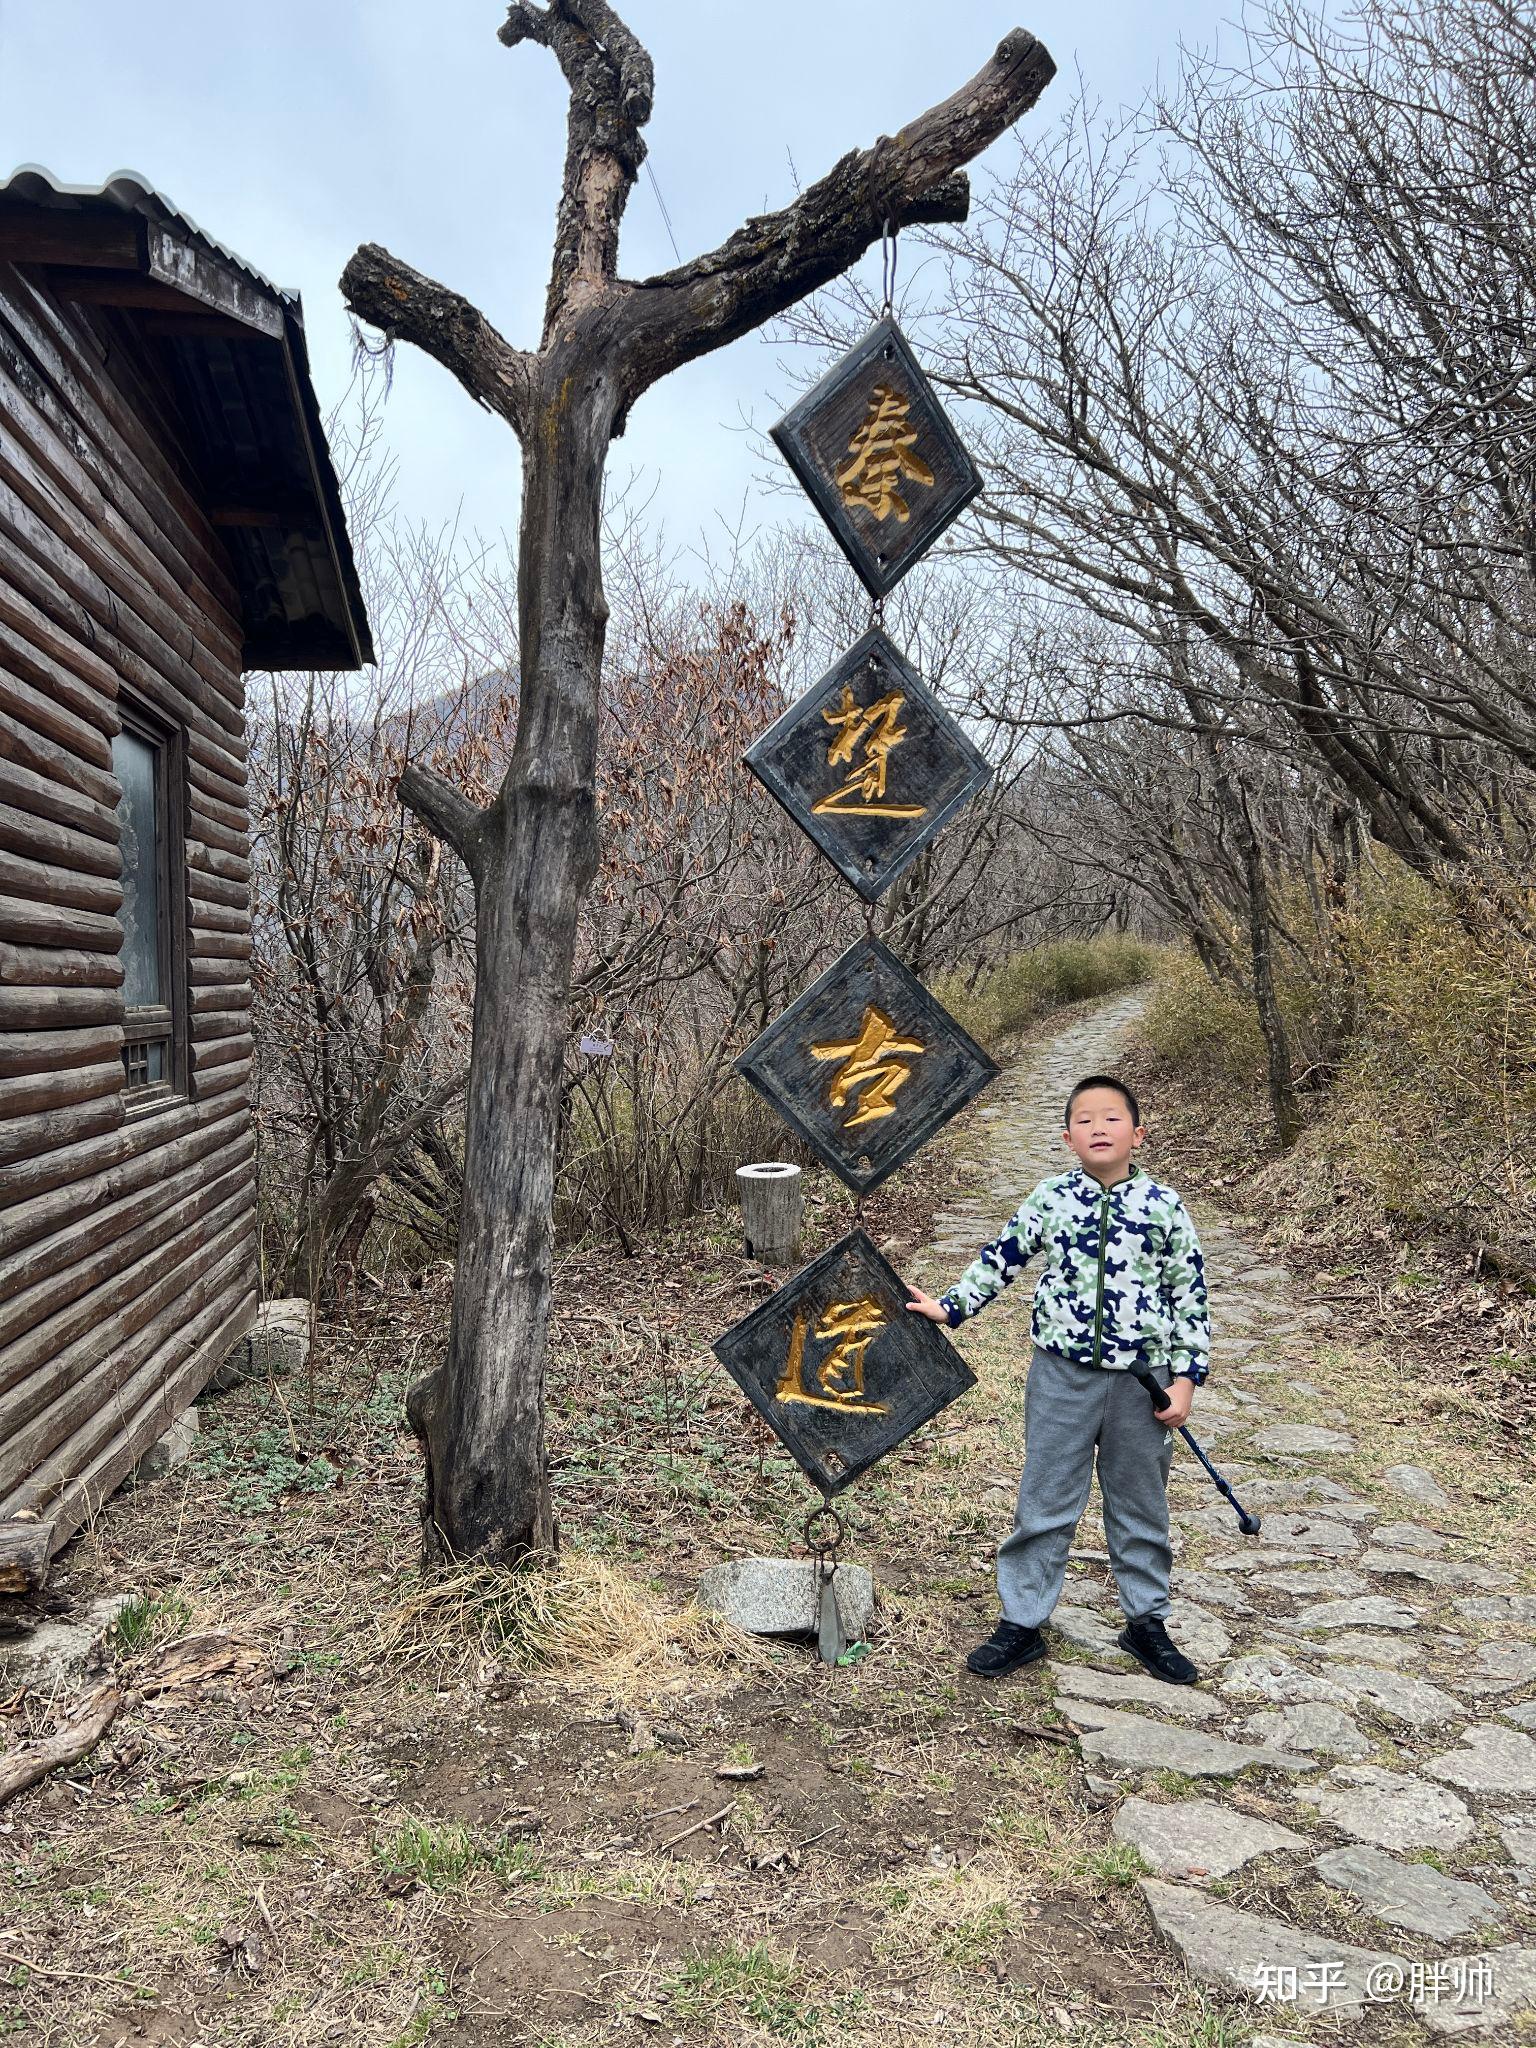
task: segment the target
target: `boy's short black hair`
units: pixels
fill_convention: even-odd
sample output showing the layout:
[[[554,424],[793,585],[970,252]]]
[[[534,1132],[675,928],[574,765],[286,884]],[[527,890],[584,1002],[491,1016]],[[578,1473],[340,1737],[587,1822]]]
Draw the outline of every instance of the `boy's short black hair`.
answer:
[[[1097,1087],[1118,1092],[1123,1098],[1131,1114],[1134,1126],[1140,1127],[1141,1115],[1138,1099],[1131,1087],[1118,1077],[1102,1074],[1093,1074],[1082,1078],[1074,1085],[1068,1098],[1062,1128],[1070,1127],[1072,1111],[1077,1099],[1084,1093]]]

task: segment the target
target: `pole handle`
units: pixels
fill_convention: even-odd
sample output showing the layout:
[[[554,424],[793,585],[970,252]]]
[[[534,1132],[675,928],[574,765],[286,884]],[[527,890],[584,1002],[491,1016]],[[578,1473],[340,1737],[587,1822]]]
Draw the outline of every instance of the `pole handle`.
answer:
[[[1133,1369],[1133,1374],[1150,1398],[1154,1411],[1159,1411],[1167,1404],[1167,1391],[1161,1387],[1148,1371]]]

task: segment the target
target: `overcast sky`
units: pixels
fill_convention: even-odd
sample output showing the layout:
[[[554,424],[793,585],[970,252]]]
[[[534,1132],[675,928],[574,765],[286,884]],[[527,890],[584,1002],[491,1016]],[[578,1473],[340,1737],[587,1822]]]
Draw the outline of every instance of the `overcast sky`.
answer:
[[[474,299],[514,343],[536,342],[562,148],[564,90],[554,58],[530,45],[509,53],[494,38],[506,9],[495,0],[266,0],[257,8],[205,0],[0,0],[0,172],[35,161],[68,183],[97,183],[124,167],[138,171],[204,230],[302,298],[316,380],[327,408],[346,387],[352,355],[336,278],[356,243],[374,240]],[[1043,122],[1076,91],[1076,70],[1109,107],[1136,100],[1176,63],[1178,41],[1209,47],[1233,0],[842,0],[627,0],[624,12],[655,58],[657,87],[648,158],[684,258],[716,244],[749,213],[784,203],[847,149],[889,131],[972,76],[1015,22],[1040,35],[1057,60],[1059,75],[1028,122]],[[672,542],[693,544],[703,530],[784,519],[789,505],[756,481],[774,457],[746,428],[765,429],[794,394],[778,351],[751,337],[678,373],[642,400],[616,453],[619,473],[635,470]],[[403,512],[436,523],[456,514],[489,536],[515,526],[518,470],[512,434],[472,404],[438,365],[400,348],[386,418]],[[641,276],[674,262],[656,195],[644,171],[626,217],[620,267]]]

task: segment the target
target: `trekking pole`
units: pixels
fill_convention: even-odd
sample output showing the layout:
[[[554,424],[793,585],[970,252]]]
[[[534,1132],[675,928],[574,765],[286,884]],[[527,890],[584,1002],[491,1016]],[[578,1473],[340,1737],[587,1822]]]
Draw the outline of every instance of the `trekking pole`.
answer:
[[[1179,1425],[1178,1433],[1193,1452],[1216,1487],[1232,1507],[1237,1516],[1240,1532],[1246,1535],[1256,1535],[1261,1527],[1261,1518],[1244,1509],[1226,1478],[1218,1471],[1205,1451],[1187,1426]],[[1134,1375],[1149,1395],[1155,1412],[1166,1405],[1167,1393],[1147,1371],[1135,1371]]]

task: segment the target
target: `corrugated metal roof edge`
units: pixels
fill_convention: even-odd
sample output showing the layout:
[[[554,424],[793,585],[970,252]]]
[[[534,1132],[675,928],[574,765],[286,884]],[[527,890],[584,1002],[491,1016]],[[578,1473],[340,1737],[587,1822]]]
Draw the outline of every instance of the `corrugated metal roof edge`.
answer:
[[[362,666],[373,663],[374,649],[337,479],[309,366],[300,293],[280,287],[235,252],[206,233],[135,170],[119,170],[99,186],[63,184],[44,165],[26,164],[17,167],[0,186],[0,201],[7,197],[59,211],[115,210],[140,214],[160,225],[172,227],[272,297],[283,310],[305,432],[316,471],[318,507],[348,608],[350,632]]]
[[[46,166],[30,163],[17,166],[0,186],[0,200],[10,195],[35,205],[52,206],[61,211],[76,209],[86,211],[111,207],[119,211],[137,213],[161,225],[173,227],[202,248],[239,271],[245,278],[280,302],[288,313],[299,318],[299,293],[280,287],[246,260],[208,234],[138,172],[125,168],[115,172],[99,186],[63,184]]]

